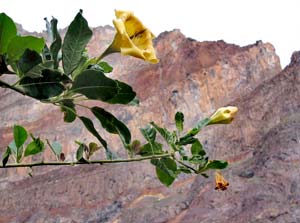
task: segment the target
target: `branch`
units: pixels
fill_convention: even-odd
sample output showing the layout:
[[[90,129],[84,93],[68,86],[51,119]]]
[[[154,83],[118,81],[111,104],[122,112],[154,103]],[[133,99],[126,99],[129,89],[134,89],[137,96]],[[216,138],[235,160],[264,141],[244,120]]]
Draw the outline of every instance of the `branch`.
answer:
[[[177,159],[173,156],[174,159],[179,163],[187,168],[191,170],[195,173],[198,174],[199,172],[195,169],[192,167]]]
[[[115,163],[134,162],[145,160],[161,158],[166,157],[172,156],[169,154],[160,154],[162,155],[157,155],[141,157],[137,158],[127,159],[104,160],[93,160],[85,162],[76,161],[62,162],[38,162],[34,163],[14,164],[8,164],[5,166],[0,165],[0,168],[11,168],[28,167],[33,168],[31,167],[38,166],[70,166],[86,164],[96,164]]]
[[[9,84],[5,82],[0,80],[0,87],[7,88],[8,88],[17,92],[23,95],[27,96],[25,92],[19,88],[16,87]]]

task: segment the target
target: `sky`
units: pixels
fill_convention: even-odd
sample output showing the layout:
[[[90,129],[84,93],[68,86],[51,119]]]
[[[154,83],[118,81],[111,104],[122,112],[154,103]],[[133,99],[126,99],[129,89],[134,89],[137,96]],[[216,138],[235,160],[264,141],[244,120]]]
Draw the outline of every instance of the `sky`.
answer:
[[[64,28],[69,25],[75,16],[79,9],[83,9],[83,15],[87,20],[91,27],[111,25],[114,18],[114,9],[132,11],[143,23],[147,27],[157,36],[164,31],[168,31],[179,28],[186,37],[190,37],[199,41],[210,41],[221,40],[243,46],[255,43],[258,40],[271,43],[275,48],[277,53],[280,57],[282,67],[284,67],[290,62],[290,58],[293,52],[300,50],[300,0],[154,0],[150,1],[140,0],[75,0],[71,1],[63,0],[0,0],[0,12],[4,12],[16,22],[22,24],[23,28],[29,31],[41,31],[45,29],[44,17],[48,17],[50,21],[52,15],[58,19],[58,28]]]

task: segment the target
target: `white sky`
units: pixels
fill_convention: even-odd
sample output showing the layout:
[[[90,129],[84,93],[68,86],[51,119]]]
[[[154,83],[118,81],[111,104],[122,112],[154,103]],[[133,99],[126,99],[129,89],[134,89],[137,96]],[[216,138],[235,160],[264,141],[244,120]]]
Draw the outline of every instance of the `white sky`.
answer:
[[[50,19],[52,15],[59,20],[58,27],[63,28],[67,26],[73,19],[79,9],[83,9],[83,15],[88,21],[90,26],[111,25],[114,17],[114,9],[134,11],[135,15],[156,35],[164,31],[168,31],[178,27],[185,36],[202,41],[208,40],[212,41],[222,39],[227,42],[243,46],[254,43],[258,40],[272,43],[281,59],[281,63],[283,67],[289,63],[291,55],[294,51],[300,50],[300,0],[177,0],[154,0],[150,1],[140,0],[68,0],[0,0],[0,12],[4,12],[29,31],[41,31],[45,29],[44,16]]]

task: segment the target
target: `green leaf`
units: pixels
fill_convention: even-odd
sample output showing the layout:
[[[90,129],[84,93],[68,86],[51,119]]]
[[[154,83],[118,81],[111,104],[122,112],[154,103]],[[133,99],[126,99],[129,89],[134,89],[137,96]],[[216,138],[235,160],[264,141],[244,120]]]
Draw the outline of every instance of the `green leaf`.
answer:
[[[114,81],[116,82],[118,89],[117,94],[112,98],[107,101],[108,103],[115,104],[125,104],[132,103],[136,96],[136,94],[133,90],[131,86],[130,86],[125,83],[121,82],[117,80]]]
[[[145,128],[140,128],[140,130],[142,134],[145,138],[147,141],[151,143],[155,141],[156,135],[156,130],[150,126],[146,126]]]
[[[81,60],[81,56],[87,44],[91,38],[92,36],[92,29],[91,31],[89,27],[87,22],[82,15],[82,11],[80,11],[69,26],[66,35],[65,34],[64,42],[62,46],[62,54],[63,66],[64,72],[68,75],[72,73],[76,68],[77,67],[80,60]]]
[[[157,159],[153,159],[152,158],[151,163],[156,166],[156,172],[157,176],[161,183],[162,183],[166,186],[170,186],[173,183],[177,176],[177,167],[176,162],[172,159],[167,157],[165,158]]]
[[[197,156],[199,157],[193,156],[195,157],[191,157],[193,158],[188,160],[190,161],[188,162],[193,163],[198,165],[198,170],[204,170],[204,168],[208,163],[208,157],[201,157]]]
[[[15,125],[13,130],[14,136],[14,141],[17,148],[19,148],[24,144],[27,139],[28,135],[27,132],[24,127],[17,125]]]
[[[186,134],[182,137],[180,138],[179,142],[176,143],[179,145],[183,145],[192,144],[197,140],[194,138],[193,137],[199,133],[201,129],[207,125],[209,125],[208,124],[210,120],[209,118],[205,118],[197,123],[193,129],[192,129]]]
[[[27,156],[34,155],[39,153],[43,151],[44,149],[44,143],[38,138],[34,138],[32,142],[28,144],[25,150],[24,156],[26,157]]]
[[[213,160],[209,161],[205,167],[205,170],[212,169],[223,169],[227,167],[228,166],[228,162],[223,160]]]
[[[149,156],[162,154],[164,153],[162,149],[162,144],[161,144],[157,142],[151,142],[153,143],[148,143],[144,145],[140,148],[140,150],[138,154],[142,156]]]
[[[4,55],[0,55],[0,77],[2,73],[3,74],[8,72],[7,64],[6,66],[5,56]]]
[[[166,129],[164,128],[162,128],[158,126],[153,122],[150,122],[150,123],[160,134],[165,140],[169,145],[174,146],[175,146],[176,138],[173,134]]]
[[[101,70],[105,73],[111,73],[113,71],[113,67],[108,64],[107,62],[102,61],[97,64],[103,69]]]
[[[146,126],[145,128],[141,128],[140,130],[145,139],[149,142],[142,147],[140,154],[144,156],[152,155],[157,154],[162,154],[163,152],[162,148],[162,144],[155,142],[156,136],[156,130],[150,126]]]
[[[206,153],[203,149],[203,147],[199,140],[197,138],[196,141],[192,144],[191,149],[191,151],[192,155],[197,156],[197,155],[202,156],[206,155]]]
[[[93,122],[89,119],[83,116],[81,116],[79,117],[89,132],[93,134],[99,141],[105,149],[106,153],[107,160],[108,159],[114,159],[118,157],[108,148],[107,142],[99,135],[99,134],[95,128]]]
[[[7,163],[9,159],[10,153],[11,155],[11,151],[10,147],[7,147],[7,148],[4,154],[3,153],[2,161],[2,165],[3,167],[6,166]]]
[[[46,61],[43,63],[41,63],[35,66],[25,74],[26,77],[35,78],[43,77],[42,74],[43,70],[49,69],[53,69],[53,61]]]
[[[205,166],[207,164],[208,160],[208,159],[209,158],[205,157],[199,155],[196,155],[192,156],[193,157],[187,159],[190,163],[199,165],[200,168],[201,166],[201,168]]]
[[[40,55],[35,51],[28,49],[25,50],[25,51],[18,62],[17,63],[18,67],[22,74],[25,74],[34,67],[39,64],[42,63],[42,59]]]
[[[21,80],[20,83],[26,94],[37,99],[47,99],[56,96],[60,94],[64,91],[65,87],[61,84],[65,79],[65,78],[60,72],[47,69],[46,69],[42,71],[42,77],[38,78],[34,78],[26,77]]]
[[[179,132],[183,131],[184,115],[182,112],[177,112],[175,115],[175,119],[176,127]]]
[[[81,143],[76,153],[76,157],[77,161],[86,163],[87,161],[84,157],[84,151],[85,151],[87,147],[86,145]]]
[[[187,135],[185,136],[180,138],[179,142],[175,143],[178,145],[184,145],[193,144],[197,139],[191,136]]]
[[[25,51],[27,49],[29,49],[38,52],[36,53],[41,53],[44,47],[44,45],[45,43],[43,38],[39,38],[31,36],[15,36],[10,42],[8,46],[7,52],[9,61],[17,61],[22,55]]]
[[[72,72],[72,78],[75,79],[75,77],[81,73],[88,68],[91,58],[90,60],[88,54],[85,50],[81,56],[81,58],[76,69]]]
[[[101,147],[96,144],[97,143],[92,142],[90,144],[89,142],[88,151],[87,158],[89,159],[93,154],[101,148]]]
[[[51,54],[49,49],[47,45],[45,43],[43,50],[42,49],[42,54],[43,60],[47,61],[51,60]]]
[[[118,103],[123,104],[127,104],[135,98],[136,93],[132,91],[132,88],[128,85],[124,83],[106,77],[102,71],[98,70],[89,69],[84,71],[76,76],[71,90],[76,93],[80,93],[86,96],[87,98],[92,99],[99,100],[113,104]]]
[[[60,157],[60,156],[62,152],[62,145],[58,142],[54,141],[51,145],[50,147],[53,153],[58,157]]]
[[[194,136],[198,134],[203,127],[207,126],[210,121],[210,119],[208,118],[206,118],[202,120],[197,123],[195,127],[188,132],[186,136]]]
[[[92,99],[107,101],[112,98],[116,95],[118,91],[118,87],[115,81],[111,79],[106,77],[103,72],[94,70],[86,70],[76,76],[72,88],[70,89],[76,93],[80,93],[86,96],[87,98]]]
[[[15,155],[16,157],[18,150],[18,149],[16,145],[14,140],[9,144],[8,148],[9,146],[11,153]]]
[[[122,141],[125,146],[129,144],[130,144],[131,138],[131,134],[129,130],[125,124],[117,119],[117,118],[110,113],[106,111],[102,108],[98,107],[94,107],[90,109],[93,113],[101,123],[102,127],[108,131],[110,133],[119,135]]]
[[[61,102],[61,110],[64,114],[64,121],[69,123],[73,122],[76,118],[76,115],[75,104],[74,104],[72,99],[66,99]]]
[[[57,26],[58,20],[53,17],[51,21],[50,20],[51,25],[51,29],[52,39],[53,41],[50,46],[50,51],[52,58],[54,61],[54,68],[57,69],[59,65],[59,60],[58,55],[60,50],[62,46],[62,40],[59,33],[57,29]]]
[[[4,13],[0,13],[0,53],[1,55],[6,53],[7,52],[7,48],[11,40],[17,35],[17,31],[16,26],[13,20],[8,16]]]

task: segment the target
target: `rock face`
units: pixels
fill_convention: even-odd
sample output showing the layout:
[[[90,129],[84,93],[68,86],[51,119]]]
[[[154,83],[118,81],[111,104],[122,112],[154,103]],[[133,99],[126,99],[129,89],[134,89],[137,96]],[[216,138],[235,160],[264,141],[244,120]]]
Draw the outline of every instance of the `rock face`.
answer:
[[[135,223],[182,222],[187,223],[210,222],[224,223],[233,222],[300,222],[300,189],[299,185],[300,147],[300,52],[293,53],[290,66],[281,71],[279,59],[271,44],[259,42],[245,47],[228,44],[222,41],[212,42],[199,42],[185,37],[178,30],[162,33],[156,40],[156,48],[161,63],[150,65],[138,59],[113,55],[106,60],[114,66],[113,76],[132,85],[141,100],[140,107],[113,106],[101,105],[127,123],[131,130],[134,138],[141,138],[138,128],[153,120],[163,126],[172,126],[175,112],[179,110],[185,114],[186,128],[190,127],[194,122],[209,115],[220,106],[233,105],[239,107],[238,116],[231,125],[206,127],[200,137],[211,158],[225,159],[230,161],[230,166],[223,174],[230,183],[229,190],[222,192],[215,191],[212,177],[207,179],[200,176],[182,177],[169,188],[163,186],[156,180],[154,168],[147,162],[114,165],[46,168],[34,168],[34,178],[27,177],[28,170],[0,170],[0,195],[1,199],[0,222],[96,222]],[[8,90],[0,89],[0,145],[2,153],[12,138],[11,128],[14,123],[21,123],[32,132],[50,140],[57,140],[62,142],[66,153],[74,154],[76,139],[93,139],[82,127],[81,123],[77,121],[71,124],[63,123],[62,116],[57,109],[18,95]],[[113,30],[108,27],[95,29],[93,39],[89,46],[89,54],[95,55],[105,48],[98,43],[108,44],[113,36]],[[105,138],[110,137],[110,142],[119,154],[123,153],[116,138],[103,133]],[[49,150],[44,159],[52,158]]]

